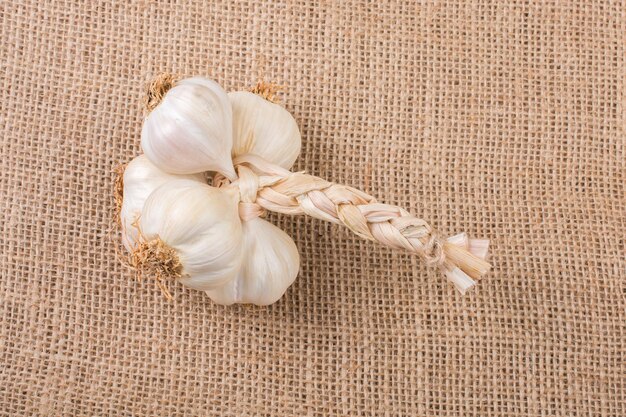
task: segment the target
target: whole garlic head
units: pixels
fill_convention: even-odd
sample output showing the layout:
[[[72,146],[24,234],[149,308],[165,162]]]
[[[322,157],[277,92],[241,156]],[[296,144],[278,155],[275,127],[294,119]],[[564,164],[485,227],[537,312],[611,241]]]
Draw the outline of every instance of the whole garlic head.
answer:
[[[180,179],[186,179],[202,183],[204,183],[204,178],[203,174],[180,175],[169,174],[160,170],[153,164],[149,160],[145,155],[140,155],[132,160],[125,168],[123,176],[123,200],[120,212],[120,221],[122,229],[122,240],[126,250],[131,251],[135,247],[139,236],[139,230],[136,223],[142,211],[145,202],[148,197],[155,189],[169,181]]]
[[[251,92],[243,91],[228,93],[232,105],[233,117],[233,144],[232,153],[233,157],[250,153],[260,156],[266,160],[287,169],[292,167],[300,152],[301,146],[301,136],[297,123],[291,114],[279,104],[273,103]]]
[[[242,222],[239,217],[238,202],[253,203],[255,196],[242,197],[236,187],[213,188],[204,183],[203,171],[216,171],[232,181],[238,179],[231,159],[244,154],[253,154],[286,169],[290,169],[300,153],[301,139],[296,121],[285,108],[251,92],[236,92],[227,95],[216,82],[199,77],[172,83],[172,76],[165,76],[167,83],[153,84],[162,87],[151,91],[147,104],[151,112],[144,121],[141,144],[146,155],[129,165],[124,176],[125,181],[122,214],[124,224],[134,225],[125,229],[125,245],[141,271],[154,274],[158,281],[163,276],[174,276],[186,286],[205,291],[218,304],[249,303],[267,305],[277,301],[294,281],[299,269],[299,255],[293,240],[280,229],[260,218],[253,218]]]
[[[152,192],[146,201],[139,221],[142,243],[147,246],[152,242],[162,242],[165,248],[162,252],[173,251],[177,259],[167,259],[166,261],[179,262],[182,268],[179,281],[189,287],[200,290],[210,290],[225,284],[236,276],[240,269],[242,257],[242,228],[237,209],[238,197],[235,189],[220,189],[191,180],[174,180],[165,183]]]
[[[265,220],[259,218],[255,218],[248,221],[243,222],[243,248],[244,256],[241,268],[236,278],[221,287],[206,292],[209,297],[218,304],[229,305],[235,303],[250,303],[258,305],[269,305],[280,299],[290,285],[294,282],[299,270],[299,255],[296,246],[291,238],[283,231]]]
[[[232,140],[232,108],[227,94],[217,82],[201,77],[180,80],[166,93],[162,100],[149,114],[144,121],[141,137],[141,145],[146,156],[160,169],[166,172],[176,174],[188,174],[209,171],[218,171],[231,180],[236,177],[231,158]]]

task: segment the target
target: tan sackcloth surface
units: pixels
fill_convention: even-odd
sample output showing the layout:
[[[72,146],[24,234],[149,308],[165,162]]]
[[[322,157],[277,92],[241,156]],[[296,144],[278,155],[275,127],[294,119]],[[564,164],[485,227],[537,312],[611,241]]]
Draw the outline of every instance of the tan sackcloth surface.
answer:
[[[626,415],[625,319],[625,82],[626,4],[622,1],[544,1],[320,2],[171,2],[48,2],[19,0],[0,3],[1,34],[0,167],[0,415],[207,415],[240,416],[368,415],[511,416],[588,415]],[[338,226],[304,218],[270,217],[294,237],[302,257],[301,275],[280,301],[269,308],[216,306],[202,293],[174,286],[175,302],[167,302],[151,282],[138,282],[118,260],[109,234],[113,205],[111,192],[114,167],[138,154],[144,83],[162,70],[210,76],[230,90],[248,87],[261,78],[286,86],[282,100],[301,126],[304,148],[295,168],[369,191],[383,201],[409,208],[449,235],[462,231],[492,239],[491,259],[495,269],[463,298],[439,274],[414,258],[356,238]]]

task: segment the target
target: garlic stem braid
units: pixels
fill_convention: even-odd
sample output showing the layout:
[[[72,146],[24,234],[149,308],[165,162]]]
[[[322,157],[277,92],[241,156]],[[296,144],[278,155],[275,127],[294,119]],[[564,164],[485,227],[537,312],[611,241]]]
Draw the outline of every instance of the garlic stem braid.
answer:
[[[375,198],[361,191],[351,187],[332,183],[318,177],[298,172],[292,172],[270,163],[255,155],[247,154],[235,158],[234,163],[240,178],[231,185],[239,188],[242,203],[246,205],[244,211],[248,217],[256,204],[259,214],[264,210],[293,215],[306,214],[316,218],[344,225],[360,237],[381,243],[391,248],[407,250],[420,256],[430,265],[438,266],[462,294],[474,285],[474,280],[478,279],[489,271],[491,265],[480,257],[485,257],[488,241],[467,239],[463,233],[446,240],[441,238],[433,228],[424,220],[411,215],[408,211],[396,206],[377,202]]]

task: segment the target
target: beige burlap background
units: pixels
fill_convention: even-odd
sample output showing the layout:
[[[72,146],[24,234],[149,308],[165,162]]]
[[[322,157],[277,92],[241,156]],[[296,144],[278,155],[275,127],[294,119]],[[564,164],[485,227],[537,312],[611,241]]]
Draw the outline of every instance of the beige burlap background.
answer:
[[[1,3],[0,190],[0,415],[404,415],[479,416],[624,415],[626,411],[625,319],[625,79],[626,3],[613,1],[520,1],[454,0],[419,2],[260,2],[97,2],[6,0]],[[260,77],[287,87],[281,99],[302,126],[303,150],[296,168],[370,191],[380,199],[407,207],[449,235],[463,230],[491,238],[494,269],[472,293],[462,298],[442,277],[415,258],[357,239],[339,227],[304,218],[271,217],[294,237],[303,258],[300,276],[279,303],[268,308],[216,306],[202,293],[175,287],[175,301],[169,304],[149,282],[137,282],[118,260],[108,234],[112,213],[112,168],[138,154],[143,83],[162,70],[211,76],[230,90],[250,86]]]

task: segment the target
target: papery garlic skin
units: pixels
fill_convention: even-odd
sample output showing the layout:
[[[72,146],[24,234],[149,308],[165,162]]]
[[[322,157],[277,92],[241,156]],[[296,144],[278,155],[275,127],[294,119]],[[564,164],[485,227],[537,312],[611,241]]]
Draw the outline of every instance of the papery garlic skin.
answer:
[[[231,158],[232,142],[232,109],[227,93],[214,81],[200,77],[179,80],[165,95],[160,104],[155,107],[145,119],[142,130],[141,145],[146,156],[160,169],[166,172],[176,174],[188,174],[209,171],[218,171],[231,180],[236,178]]]
[[[182,265],[182,277],[178,280],[188,287],[199,290],[207,290],[216,288],[235,278],[240,269],[242,257],[242,228],[237,209],[238,199],[237,191],[232,188],[220,189],[191,180],[177,180],[167,182],[152,192],[146,201],[139,222],[142,238],[147,242],[158,238],[175,251]]]
[[[253,93],[245,91],[230,92],[229,95],[233,113],[233,144],[232,153],[233,157],[250,153],[260,156],[266,160],[287,169],[292,167],[301,150],[301,136],[297,123],[291,114],[280,105],[271,102]]]
[[[123,178],[123,201],[120,213],[120,221],[122,229],[122,241],[126,249],[130,251],[136,246],[139,235],[139,230],[136,224],[137,220],[140,216],[146,200],[151,193],[157,188],[167,182],[179,179],[186,179],[202,183],[205,183],[204,174],[179,175],[169,174],[160,170],[144,155],[140,155],[132,160],[127,166],[124,171]]]
[[[298,273],[300,260],[297,248],[293,240],[282,230],[270,223],[260,218],[256,218],[243,222],[243,244],[244,258],[241,266],[241,270],[234,280],[219,288],[205,292],[217,304],[228,305],[236,303],[250,303],[258,305],[269,305],[280,299],[287,289],[294,281]]]

